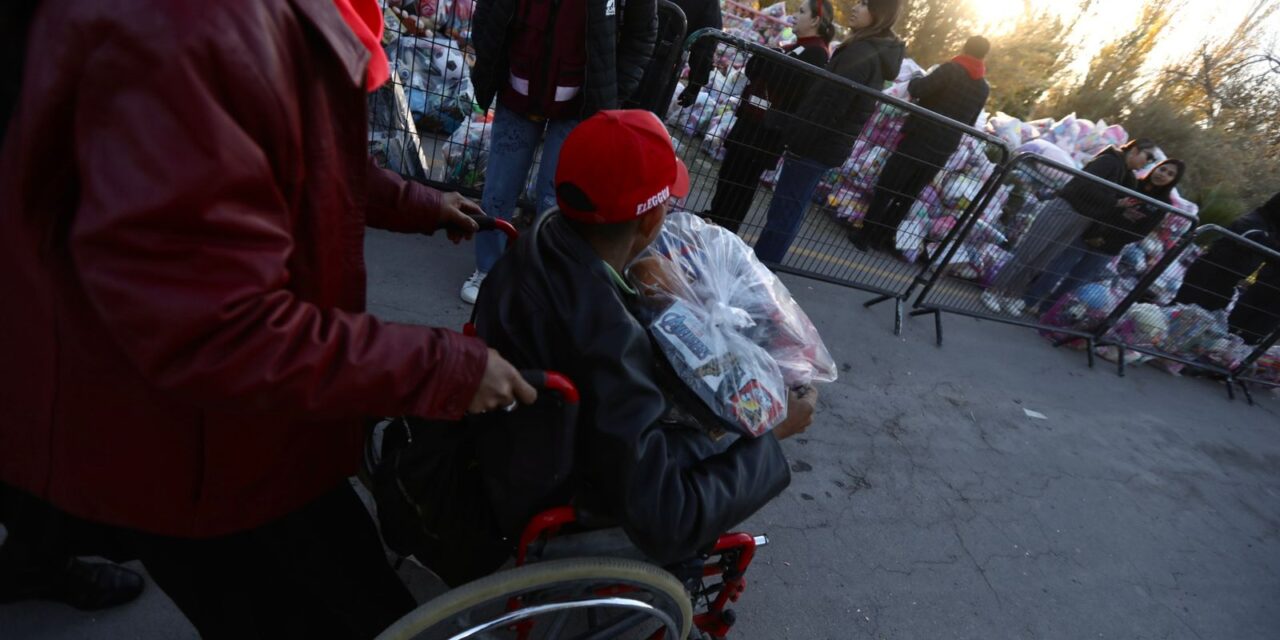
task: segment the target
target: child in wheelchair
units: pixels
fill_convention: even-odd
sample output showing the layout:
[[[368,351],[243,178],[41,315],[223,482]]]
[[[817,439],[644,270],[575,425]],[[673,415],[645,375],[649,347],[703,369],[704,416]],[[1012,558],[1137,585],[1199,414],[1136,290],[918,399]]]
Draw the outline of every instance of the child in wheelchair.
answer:
[[[642,300],[623,273],[658,235],[672,199],[684,196],[690,187],[687,170],[675,154],[669,135],[655,116],[645,111],[603,111],[580,124],[564,142],[556,175],[558,210],[543,215],[492,269],[480,292],[474,319],[477,334],[518,368],[559,371],[575,382],[581,399],[567,421],[564,404],[552,394],[541,394],[535,405],[468,417],[468,426],[442,425],[427,437],[444,440],[433,459],[416,463],[466,467],[469,480],[444,486],[456,508],[473,516],[470,528],[418,544],[417,558],[454,585],[500,566],[533,516],[553,506],[572,505],[622,529],[631,542],[652,562],[670,566],[709,550],[718,537],[757,511],[789,485],[789,468],[778,441],[803,431],[811,423],[818,393],[811,389],[790,394],[786,418],[769,432],[754,438],[733,436],[681,380],[654,347],[651,335],[637,318]]]

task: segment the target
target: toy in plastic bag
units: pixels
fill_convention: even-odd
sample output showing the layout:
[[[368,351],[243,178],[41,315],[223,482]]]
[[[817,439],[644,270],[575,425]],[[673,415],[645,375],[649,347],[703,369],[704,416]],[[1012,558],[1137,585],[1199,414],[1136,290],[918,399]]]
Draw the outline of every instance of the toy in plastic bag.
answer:
[[[785,419],[788,390],[818,382],[831,382],[837,378],[836,366],[813,324],[777,277],[756,259],[752,250],[737,236],[694,215],[682,212],[669,215],[657,240],[631,266],[629,272],[641,291],[650,331],[664,355],[682,379],[722,420],[753,438],[767,432]]]
[[[444,147],[449,183],[471,186],[479,186],[483,184],[487,164],[488,150],[491,134],[491,117],[473,115],[466,118],[450,137]]]

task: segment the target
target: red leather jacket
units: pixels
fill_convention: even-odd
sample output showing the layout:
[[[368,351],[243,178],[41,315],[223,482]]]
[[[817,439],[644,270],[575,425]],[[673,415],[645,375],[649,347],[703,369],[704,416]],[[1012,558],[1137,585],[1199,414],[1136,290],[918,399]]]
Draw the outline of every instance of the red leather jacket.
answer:
[[[463,414],[483,374],[487,353],[483,343],[448,331],[382,322],[364,312],[363,230],[366,224],[401,231],[432,232],[440,194],[368,164],[363,76],[368,54],[328,0],[127,1],[55,0],[43,3],[32,24],[23,88],[0,159],[0,479],[41,495],[76,516],[162,534],[199,538],[247,529],[288,513],[343,481],[360,460],[360,416],[403,414],[455,419]]]

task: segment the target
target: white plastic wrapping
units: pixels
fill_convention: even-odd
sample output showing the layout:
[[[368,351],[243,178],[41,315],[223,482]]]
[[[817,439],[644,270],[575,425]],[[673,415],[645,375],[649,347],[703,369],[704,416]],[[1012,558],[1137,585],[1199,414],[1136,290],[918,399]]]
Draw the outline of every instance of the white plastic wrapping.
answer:
[[[755,258],[753,251],[733,233],[686,212],[670,213],[657,240],[631,266],[630,273],[644,300],[650,330],[665,356],[688,386],[721,418],[749,436],[760,436],[785,419],[788,390],[818,382],[833,382],[837,376],[836,366],[815,327],[778,278]]]

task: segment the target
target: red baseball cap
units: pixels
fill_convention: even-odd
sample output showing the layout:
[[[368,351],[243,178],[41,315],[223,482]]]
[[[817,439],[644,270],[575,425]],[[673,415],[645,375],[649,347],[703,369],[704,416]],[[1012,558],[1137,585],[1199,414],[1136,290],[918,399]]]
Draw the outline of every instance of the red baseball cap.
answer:
[[[599,112],[577,125],[568,135],[561,148],[555,178],[558,205],[565,217],[585,223],[602,224],[626,222],[659,205],[671,197],[684,197],[689,191],[689,176],[684,163],[676,156],[669,132],[652,112],[641,110],[609,110]]]

